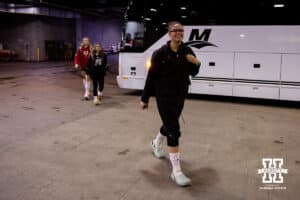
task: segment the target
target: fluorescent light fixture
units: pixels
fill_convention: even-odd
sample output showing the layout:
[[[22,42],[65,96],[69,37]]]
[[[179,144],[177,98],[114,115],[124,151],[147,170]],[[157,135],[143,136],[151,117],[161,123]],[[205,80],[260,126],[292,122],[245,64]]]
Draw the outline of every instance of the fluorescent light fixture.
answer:
[[[182,15],[181,18],[187,18],[187,16],[186,15]]]
[[[276,8],[282,8],[286,6],[283,4],[274,4],[273,7]]]
[[[147,21],[151,21],[151,18],[147,17],[143,18]]]
[[[150,11],[155,12],[157,12],[157,9],[153,8],[151,8]]]
[[[162,25],[167,25],[167,23],[166,22],[162,22]]]
[[[182,10],[186,10],[187,8],[183,6],[179,8]]]

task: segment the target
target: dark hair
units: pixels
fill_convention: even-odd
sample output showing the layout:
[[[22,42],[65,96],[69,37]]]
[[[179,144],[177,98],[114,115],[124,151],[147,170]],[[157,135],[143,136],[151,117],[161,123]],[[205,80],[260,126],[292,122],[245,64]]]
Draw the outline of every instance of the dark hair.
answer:
[[[95,46],[96,47],[98,44],[101,48],[101,49],[99,53],[101,54],[105,52],[104,51],[102,47],[101,43],[98,42],[94,44],[94,47],[93,54],[97,53],[96,52]]]
[[[168,31],[170,31],[172,27],[176,24],[178,24],[182,26],[183,26],[180,22],[176,21],[171,21],[169,22],[168,23]]]
[[[102,49],[102,46],[100,42],[96,42],[94,45],[94,46],[99,45]]]

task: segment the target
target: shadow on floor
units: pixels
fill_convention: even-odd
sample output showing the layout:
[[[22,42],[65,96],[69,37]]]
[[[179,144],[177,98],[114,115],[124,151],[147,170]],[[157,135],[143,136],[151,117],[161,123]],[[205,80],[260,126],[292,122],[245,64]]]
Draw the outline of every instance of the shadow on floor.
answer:
[[[200,193],[205,191],[214,186],[220,179],[218,174],[216,170],[210,167],[201,167],[203,168],[188,170],[192,167],[186,162],[182,161],[182,167],[185,171],[186,175],[192,179],[192,186],[184,188],[191,196],[198,196]],[[159,189],[169,190],[173,190],[175,186],[175,188],[180,188],[171,180],[169,176],[171,172],[171,167],[168,159],[162,159],[162,161],[155,165],[152,170],[140,170],[140,172],[147,182],[148,182],[155,187]]]

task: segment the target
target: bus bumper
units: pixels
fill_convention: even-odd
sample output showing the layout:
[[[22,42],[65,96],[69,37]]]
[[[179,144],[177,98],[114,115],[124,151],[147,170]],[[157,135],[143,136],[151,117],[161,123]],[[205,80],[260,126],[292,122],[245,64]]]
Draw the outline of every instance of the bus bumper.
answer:
[[[145,77],[129,76],[122,76],[118,75],[117,77],[117,81],[118,85],[120,88],[129,89],[143,90],[144,88],[145,81]]]

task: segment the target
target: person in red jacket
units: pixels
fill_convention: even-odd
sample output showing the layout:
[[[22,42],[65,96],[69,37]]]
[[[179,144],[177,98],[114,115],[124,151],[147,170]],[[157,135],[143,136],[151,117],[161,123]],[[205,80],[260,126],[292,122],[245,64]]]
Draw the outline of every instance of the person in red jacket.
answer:
[[[75,66],[76,70],[78,68],[80,68],[82,77],[83,79],[83,83],[85,91],[84,94],[84,98],[85,100],[89,100],[90,94],[91,82],[90,75],[89,77],[87,66],[90,55],[91,57],[92,47],[90,41],[88,37],[84,37],[81,44],[80,48],[76,51],[74,59]]]

